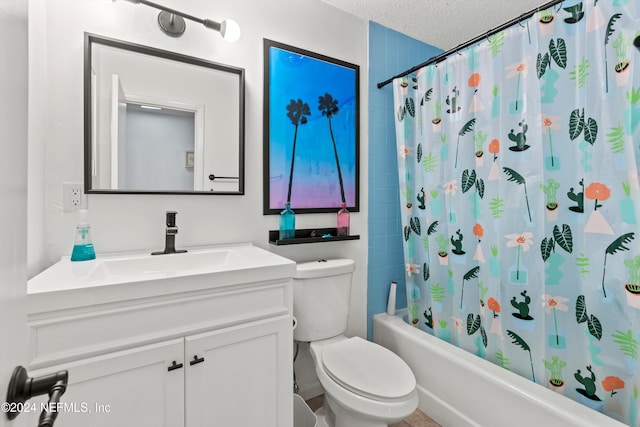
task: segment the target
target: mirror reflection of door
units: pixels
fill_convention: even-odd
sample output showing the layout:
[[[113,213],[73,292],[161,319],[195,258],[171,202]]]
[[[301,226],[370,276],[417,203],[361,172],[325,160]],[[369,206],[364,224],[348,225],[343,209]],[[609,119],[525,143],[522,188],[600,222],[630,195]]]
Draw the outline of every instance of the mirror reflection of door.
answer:
[[[126,103],[126,124],[124,148],[121,144],[118,169],[124,177],[119,188],[143,188],[153,191],[192,191],[194,187],[194,165],[188,162],[188,153],[194,153],[195,112],[179,110],[153,105]]]
[[[109,157],[111,189],[144,188],[150,191],[190,191],[203,188],[194,177],[195,128],[197,124],[195,119],[196,111],[173,108],[163,105],[146,104],[141,102],[131,102],[127,98],[118,75],[113,73],[111,94],[112,102],[111,110],[110,143],[111,152]]]

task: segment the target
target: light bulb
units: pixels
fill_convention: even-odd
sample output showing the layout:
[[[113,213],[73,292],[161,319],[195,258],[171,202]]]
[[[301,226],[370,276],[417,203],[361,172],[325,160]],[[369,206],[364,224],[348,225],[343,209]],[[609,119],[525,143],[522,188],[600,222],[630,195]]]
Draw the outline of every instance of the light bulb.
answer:
[[[235,42],[239,39],[241,35],[241,31],[240,27],[236,21],[228,19],[223,21],[220,26],[220,32],[224,40],[231,43]]]

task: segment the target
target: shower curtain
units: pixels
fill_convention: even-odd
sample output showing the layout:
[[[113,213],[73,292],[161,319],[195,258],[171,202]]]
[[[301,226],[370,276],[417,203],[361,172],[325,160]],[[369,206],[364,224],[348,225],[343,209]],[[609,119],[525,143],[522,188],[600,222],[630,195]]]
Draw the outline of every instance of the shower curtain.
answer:
[[[640,153],[640,53],[633,43],[640,32],[640,2],[620,0],[565,2],[513,26],[410,76],[394,79],[394,100],[409,320],[415,326],[546,387],[630,425],[640,427],[638,357],[640,337],[640,196],[637,160]]]

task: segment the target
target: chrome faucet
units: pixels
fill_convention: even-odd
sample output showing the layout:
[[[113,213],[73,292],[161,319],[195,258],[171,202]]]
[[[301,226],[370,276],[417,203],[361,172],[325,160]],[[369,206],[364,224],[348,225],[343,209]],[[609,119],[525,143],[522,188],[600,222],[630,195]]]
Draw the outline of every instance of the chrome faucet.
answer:
[[[170,254],[187,252],[187,250],[175,250],[175,236],[178,232],[178,228],[176,225],[176,219],[177,211],[166,211],[166,226],[165,243],[165,247],[164,251],[160,251],[152,252],[151,256],[152,255]]]

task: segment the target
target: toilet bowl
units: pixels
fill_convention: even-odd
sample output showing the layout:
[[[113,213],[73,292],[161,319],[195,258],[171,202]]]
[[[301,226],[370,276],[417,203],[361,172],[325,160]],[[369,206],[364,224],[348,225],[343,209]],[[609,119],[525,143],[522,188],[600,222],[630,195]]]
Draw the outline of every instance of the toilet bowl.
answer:
[[[316,374],[325,393],[325,405],[316,412],[319,427],[385,427],[410,415],[418,407],[418,397],[415,377],[406,363],[398,356],[386,348],[358,337],[348,338],[343,335],[346,329],[352,276],[355,266],[353,260],[337,259],[298,264],[293,282],[294,315],[297,320],[293,338],[297,341],[310,342],[310,352],[314,361]]]
[[[322,412],[316,415],[326,418],[326,425],[330,427],[386,427],[409,416],[418,407],[418,397],[415,377],[406,363],[395,354],[383,347],[358,337],[348,338],[342,336],[311,343],[310,349],[315,365],[316,373],[325,392],[325,406]]]

